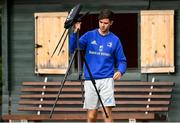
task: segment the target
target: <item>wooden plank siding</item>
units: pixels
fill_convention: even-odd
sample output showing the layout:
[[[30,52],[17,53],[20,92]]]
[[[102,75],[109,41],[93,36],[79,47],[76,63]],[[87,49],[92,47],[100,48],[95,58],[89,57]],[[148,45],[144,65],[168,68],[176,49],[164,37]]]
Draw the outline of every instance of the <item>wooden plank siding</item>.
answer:
[[[124,13],[136,13],[140,14],[140,10],[146,10],[148,7],[148,1],[142,0],[138,0],[135,2],[132,0],[111,0],[113,1],[105,0],[94,0],[90,1],[78,0],[72,2],[72,0],[68,0],[64,1],[60,0],[22,0],[13,0],[12,4],[7,7],[4,7],[4,0],[3,1],[2,26],[2,38],[3,76],[3,89],[2,114],[7,113],[9,109],[13,113],[19,114],[20,113],[17,109],[18,102],[21,85],[23,81],[43,81],[46,75],[36,75],[34,72],[34,64],[35,58],[34,56],[35,52],[34,47],[35,43],[34,24],[34,12],[60,12],[69,11],[75,4],[79,3],[83,3],[83,12],[89,11],[93,13],[97,13],[100,9],[105,8],[111,9],[116,12]],[[128,70],[126,74],[124,75],[123,80],[128,81],[134,80],[139,81],[151,81],[154,76],[157,81],[171,81],[175,82],[175,87],[172,99],[173,100],[170,108],[169,117],[169,121],[180,121],[179,112],[180,114],[180,50],[180,0],[163,1],[161,0],[151,1],[150,9],[162,10],[167,9],[171,10],[175,10],[175,15],[174,22],[175,20],[174,33],[174,43],[175,73],[171,74],[155,74],[151,73],[147,74],[141,74],[139,68],[135,70]],[[64,75],[52,75],[47,77],[49,81],[58,81],[63,79]],[[9,84],[11,88],[11,107],[9,108],[8,104],[9,98],[9,94],[7,90]],[[138,47],[140,47],[140,30],[138,29],[138,42]],[[11,19],[7,22],[7,9],[10,9],[8,15]],[[74,74],[68,78],[77,79],[73,75],[77,73],[71,73]],[[140,62],[140,56],[138,56],[138,62]],[[10,26],[8,30],[7,32],[7,26]]]
[[[144,73],[165,73],[174,72],[174,11],[172,10],[149,10],[145,11],[141,11],[141,72]]]
[[[68,15],[68,12],[49,12],[47,13],[36,13],[34,14],[35,18],[35,73],[40,74],[65,74],[68,66],[69,61],[68,38],[66,35],[68,35],[68,30],[66,29],[64,29],[64,24],[66,19]]]

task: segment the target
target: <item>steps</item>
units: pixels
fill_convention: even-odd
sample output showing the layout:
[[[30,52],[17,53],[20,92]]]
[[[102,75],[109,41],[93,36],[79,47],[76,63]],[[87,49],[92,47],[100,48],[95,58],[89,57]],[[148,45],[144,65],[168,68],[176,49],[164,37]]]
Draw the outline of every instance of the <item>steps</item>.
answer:
[[[82,108],[83,106],[83,87],[81,86],[81,82],[75,81],[66,81],[58,100],[53,113],[52,118],[48,118],[51,111],[61,85],[61,82],[23,82],[21,92],[18,110],[24,112],[24,115],[7,115],[3,118],[7,120],[8,118],[15,119],[22,119],[44,121],[86,121],[86,110]],[[127,82],[115,82],[115,90],[116,106],[113,110],[113,117],[114,121],[118,121],[135,119],[138,120],[151,120],[155,119],[155,114],[163,114],[169,111],[168,107],[170,103],[171,96],[172,90],[174,83],[172,82],[132,82]],[[98,120],[102,122],[101,109],[98,112]]]

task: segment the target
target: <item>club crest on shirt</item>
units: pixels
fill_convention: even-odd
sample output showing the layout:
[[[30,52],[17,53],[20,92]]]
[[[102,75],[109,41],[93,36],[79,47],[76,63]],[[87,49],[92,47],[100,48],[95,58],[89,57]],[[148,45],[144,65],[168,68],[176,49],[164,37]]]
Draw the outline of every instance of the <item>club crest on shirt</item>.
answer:
[[[110,42],[106,45],[111,48],[112,46],[112,42]]]
[[[97,45],[96,39],[95,41],[94,39],[91,43],[91,44],[96,45]]]
[[[99,47],[99,51],[102,52],[103,50],[103,45],[100,45]]]

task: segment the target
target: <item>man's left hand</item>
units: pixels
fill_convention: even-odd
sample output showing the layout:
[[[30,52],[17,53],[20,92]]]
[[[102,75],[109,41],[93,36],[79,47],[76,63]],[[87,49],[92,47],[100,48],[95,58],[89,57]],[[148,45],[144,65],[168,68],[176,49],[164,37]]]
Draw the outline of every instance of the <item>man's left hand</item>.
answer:
[[[121,76],[122,76],[121,72],[118,71],[114,74],[113,79],[116,80],[120,80]]]

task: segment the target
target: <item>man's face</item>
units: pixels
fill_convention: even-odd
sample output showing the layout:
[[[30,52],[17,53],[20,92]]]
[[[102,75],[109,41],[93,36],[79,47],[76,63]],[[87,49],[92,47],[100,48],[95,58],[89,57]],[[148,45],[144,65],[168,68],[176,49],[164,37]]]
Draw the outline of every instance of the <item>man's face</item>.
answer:
[[[111,21],[108,19],[103,19],[99,20],[99,27],[101,31],[101,32],[105,33],[109,31],[110,26],[112,25],[113,21]]]

